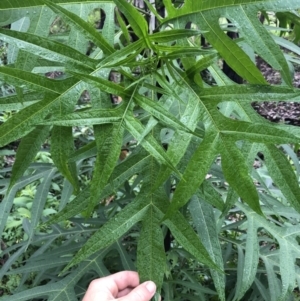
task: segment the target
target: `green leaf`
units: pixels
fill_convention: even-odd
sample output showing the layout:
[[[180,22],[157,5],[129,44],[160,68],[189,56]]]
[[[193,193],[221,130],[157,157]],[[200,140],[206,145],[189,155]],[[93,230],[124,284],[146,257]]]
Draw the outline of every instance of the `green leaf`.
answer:
[[[59,204],[59,211],[61,211],[67,204],[69,200],[72,195],[74,190],[72,184],[65,178],[63,182],[63,187],[61,193],[61,198]]]
[[[201,199],[205,201],[215,207],[222,212],[224,209],[225,205],[220,194],[216,191],[212,184],[211,184],[207,181],[203,181],[202,185],[196,193],[197,196]]]
[[[159,57],[172,59],[176,59],[179,57],[183,58],[184,57],[193,57],[201,55],[205,56],[208,55],[216,54],[218,53],[214,50],[204,50],[199,48],[187,46],[186,47],[178,46],[167,46],[158,44],[156,47],[158,51],[162,52],[163,53],[159,55],[161,56]]]
[[[280,298],[278,300],[282,301],[286,300],[289,295],[290,292],[294,290],[295,286],[295,259],[289,243],[286,239],[280,239],[280,237],[279,236],[278,241],[280,245],[280,271],[282,282],[282,290]]]
[[[101,195],[100,200],[111,195],[115,193],[117,188],[134,175],[141,172],[149,163],[150,156],[145,154],[146,153],[142,151],[135,154],[131,154],[128,159],[119,164],[115,169]],[[64,209],[48,221],[45,223],[48,225],[55,223],[58,223],[62,221],[67,220],[85,210],[89,204],[90,200],[90,187],[88,186],[83,189]]]
[[[95,141],[92,141],[92,142],[85,145],[77,150],[71,154],[69,158],[69,162],[73,162],[77,161],[91,157],[96,156],[97,152],[97,149]]]
[[[286,84],[292,87],[292,83],[291,76],[288,65],[281,50],[261,23],[257,17],[257,13],[253,9],[252,7],[243,7],[239,6],[231,9],[229,9],[228,13],[231,18],[239,24],[241,25],[239,29],[244,37],[248,44],[252,46],[254,51],[276,70],[281,71],[282,77]]]
[[[221,8],[225,9],[232,6],[236,7],[248,5],[255,11],[261,10],[265,11],[269,10],[270,11],[274,10],[274,3],[269,1],[253,0],[250,2],[247,0],[238,0],[240,1],[232,0],[227,0],[225,4],[217,0],[212,1],[200,2],[196,2],[192,0],[186,0],[183,6],[178,8],[173,5],[171,0],[163,0],[164,4],[167,10],[168,14],[167,18],[165,18],[165,22],[169,22],[170,19],[183,17],[184,16],[188,17],[191,15],[204,11],[208,11],[216,9]],[[287,2],[283,0],[279,0],[281,1],[276,2],[276,10],[280,11],[290,10],[299,8],[299,3],[295,0],[291,0]]]
[[[216,264],[222,270],[224,265],[223,263],[222,252],[219,240],[218,235],[213,208],[212,206],[202,201],[198,197],[194,196],[192,198],[188,208],[190,212],[197,231],[200,238],[211,258]],[[225,301],[225,279],[224,274],[218,271],[211,270],[212,277],[220,300]]]
[[[298,182],[295,173],[286,156],[276,146],[270,145],[265,145],[260,147],[265,156],[265,160],[267,167],[269,173],[272,178],[276,184],[280,189],[288,201],[299,213],[300,211],[300,190]]]
[[[162,18],[155,8],[155,3],[151,3],[147,0],[144,0],[144,2],[147,6],[148,8],[158,21],[161,22]]]
[[[135,266],[131,257],[128,253],[124,246],[122,242],[122,240],[118,240],[113,246],[113,247],[115,246],[121,258],[121,259],[124,269],[125,270],[130,271],[128,270],[134,271],[136,270]]]
[[[43,93],[31,92],[26,92],[28,93],[23,93],[22,101],[20,101],[19,97],[15,94],[9,95],[2,97],[0,97],[0,110],[3,111],[7,111],[20,110],[36,102],[41,100],[43,97]]]
[[[192,255],[200,262],[207,265],[209,267],[218,271],[221,271],[222,267],[217,266],[215,262],[210,258],[209,254],[201,242],[196,234],[193,229],[182,215],[178,211],[169,219],[164,221],[164,223],[170,230],[175,239],[182,245],[185,250],[186,250]]]
[[[67,220],[76,215],[80,213],[88,206],[90,198],[90,188],[88,187],[84,187],[75,198],[74,200],[73,200],[69,203],[58,213],[49,219],[45,224],[45,225],[49,225]]]
[[[154,102],[147,98],[136,94],[134,97],[136,103],[142,108],[146,111],[148,112],[158,119],[158,120],[166,125],[182,131],[194,134],[194,133],[171,114],[162,106],[158,103]]]
[[[152,116],[151,116],[148,121],[145,127],[143,132],[139,138],[136,140],[140,141],[139,143],[143,140],[145,136],[147,136],[150,132],[154,130],[154,128],[158,123],[157,119],[156,119]]]
[[[286,100],[287,98],[292,100],[294,98],[299,97],[300,91],[298,90],[282,86],[255,85],[228,85],[230,86],[213,87],[206,89],[202,89],[199,93],[202,100],[220,102],[225,101],[232,101],[243,102],[256,101],[260,102],[265,101],[275,101]]]
[[[68,127],[75,126],[88,126],[95,125],[116,123],[122,120],[122,112],[125,106],[121,105],[119,107],[112,109],[92,109],[81,112],[77,112],[64,115],[60,116],[54,116],[54,118],[46,119],[38,124],[46,125],[52,125]]]
[[[92,212],[95,205],[99,202],[99,198],[111,175],[115,167],[117,161],[119,157],[123,142],[124,128],[120,122],[115,124],[103,125],[97,127],[98,133],[96,133],[97,156],[92,179],[90,191],[91,195],[89,205],[87,208],[88,215]]]
[[[0,9],[3,10],[10,9],[14,9],[27,8],[40,6],[44,5],[44,2],[41,0],[34,0],[33,2],[29,0],[26,0],[21,2],[17,0],[4,0],[2,1],[1,2]],[[77,2],[73,0],[55,0],[55,3],[62,4],[76,4]],[[85,4],[91,2],[90,0],[82,0],[81,2]],[[97,0],[97,4],[99,2],[107,2],[107,0]]]
[[[272,236],[276,237],[280,247],[280,250],[282,246],[282,252],[280,252],[279,257],[280,272],[282,273],[282,289],[280,297],[281,298],[275,299],[284,301],[289,291],[292,291],[295,286],[295,274],[294,261],[300,254],[296,238],[299,234],[299,226],[293,227],[281,227],[269,222],[268,220],[252,211],[249,207],[241,203],[237,203],[238,207],[244,211],[248,217],[250,215],[255,215],[255,227],[262,227],[272,235]],[[274,279],[270,279],[271,275],[265,259],[264,260],[266,266],[268,274],[269,285],[273,287],[275,293],[277,290],[276,283],[278,283]],[[272,291],[270,295],[274,295]]]
[[[142,50],[145,46],[144,40],[138,40],[137,42],[131,43],[127,46],[120,50],[118,50],[112,54],[103,59],[97,66],[97,68],[114,67],[118,66],[122,66],[125,63],[131,62],[135,62],[137,56]]]
[[[271,301],[276,301],[279,299],[280,295],[280,283],[274,270],[274,267],[265,256],[262,256],[262,258],[264,262],[267,274],[269,288],[270,296]]]
[[[12,170],[9,189],[11,189],[18,179],[22,176],[33,160],[40,149],[42,144],[44,143],[49,133],[50,128],[47,126],[38,126],[31,132],[24,137],[19,145],[17,150],[16,157]]]
[[[92,235],[92,236],[87,242],[80,250],[71,261],[64,270],[65,271],[71,267],[81,262],[96,252],[103,249],[111,244],[122,236],[129,230],[138,222],[142,220],[147,213],[149,209],[149,204],[145,202],[145,201],[141,195],[139,195],[138,199],[137,199],[128,205],[119,213],[112,218],[104,225]]]
[[[254,159],[260,149],[257,144],[253,143],[245,143],[244,141],[242,148],[241,147],[241,152],[244,157],[249,169],[252,169]],[[238,200],[238,195],[236,191],[231,187],[229,187],[227,194],[224,208],[221,215],[220,219],[225,217],[229,212],[234,205]]]
[[[27,107],[19,112],[15,114],[6,122],[0,126],[0,146],[6,144],[10,142],[18,139],[30,132],[36,124],[40,123],[45,117],[51,113],[56,109],[59,109],[59,115],[61,115],[61,112],[67,112],[74,109],[75,104],[81,92],[80,90],[81,86],[76,84],[78,82],[71,78],[72,79],[68,79],[60,81],[52,81],[57,83],[57,87],[62,90],[62,94],[59,96],[52,94],[46,93],[44,99]],[[73,83],[75,85],[72,87]]]
[[[272,35],[272,37],[274,40],[278,45],[291,51],[298,55],[300,54],[300,49],[294,43],[289,41],[282,37],[277,37],[279,36]],[[296,59],[296,63],[298,62]]]
[[[166,154],[164,150],[158,143],[154,137],[149,133],[141,142],[141,144],[156,160],[162,164],[167,166],[177,174],[177,175],[181,176],[180,172],[178,171],[169,158]],[[141,123],[135,118],[131,115],[127,114],[125,117],[125,125],[128,131],[137,139],[142,136],[143,132],[143,127]]]
[[[99,47],[103,52],[104,54],[108,55],[114,52],[115,51],[114,49],[104,38],[92,25],[84,21],[80,17],[64,8],[48,0],[40,0],[55,12],[61,15],[65,18],[80,32],[81,32],[87,37],[95,43],[95,45]]]
[[[137,10],[133,5],[124,0],[113,0],[117,7],[124,14],[133,30],[135,33],[139,38],[144,38],[146,41],[148,38],[148,27],[147,23],[145,19]]]
[[[125,38],[127,43],[130,44],[131,40],[131,38],[127,27],[121,15],[120,14],[119,10],[115,10],[116,16],[121,29]]]
[[[74,143],[73,139],[72,128],[70,127],[55,126],[52,130],[51,137],[51,152],[52,158],[55,164],[61,173],[67,178],[74,188],[76,194],[79,190],[79,185],[77,175],[77,170],[75,162],[68,162],[70,154],[74,152]]]
[[[207,133],[204,139],[193,155],[188,164],[183,174],[183,180],[181,180],[176,188],[172,201],[165,216],[164,215],[164,220],[169,218],[180,208],[187,203],[193,194],[194,194],[205,178],[206,175],[217,154],[217,146],[218,142],[215,133]]]
[[[230,67],[238,74],[246,80],[254,84],[267,84],[265,79],[255,65],[244,51],[232,40],[222,31],[217,21],[219,17],[219,13],[212,11],[201,12],[197,17],[197,23],[205,32],[203,34],[210,44],[218,50],[220,54],[225,60]]]
[[[68,46],[58,42],[49,40],[49,39],[28,33],[9,30],[0,28],[0,36],[2,40],[8,43],[12,43],[18,47],[19,49],[23,49],[27,52],[31,52],[40,57],[53,61],[57,61],[61,63],[65,64],[67,69],[69,65],[76,68],[76,65],[79,70],[90,70],[96,66],[96,62],[85,55],[74,49]]]
[[[137,248],[137,266],[140,277],[140,282],[151,280],[155,282],[157,286],[157,290],[160,291],[163,283],[164,274],[166,266],[166,258],[164,250],[164,239],[160,225],[159,220],[159,216],[156,211],[155,213],[155,209],[152,205],[147,212],[147,217],[143,221]]]
[[[10,213],[11,209],[12,208],[15,196],[18,190],[31,183],[36,180],[40,179],[48,173],[49,172],[44,170],[40,172],[36,172],[34,175],[32,175],[19,179],[15,185],[8,191],[3,200],[0,204],[0,233],[2,233],[6,225],[7,219]]]
[[[2,251],[1,256],[10,255],[0,271],[0,278],[21,273],[20,286],[14,293],[15,300],[47,299],[51,301],[82,299],[86,285],[94,275],[109,275],[108,268],[134,270],[133,258],[143,280],[152,279],[164,290],[166,300],[189,300],[224,299],[224,276],[221,272],[220,237],[226,270],[227,300],[247,299],[279,301],[291,299],[300,274],[295,268],[299,257],[299,215],[291,206],[298,208],[299,197],[297,156],[291,150],[285,154],[274,145],[284,143],[297,144],[300,136],[298,127],[272,123],[263,119],[251,106],[252,101],[300,101],[299,89],[267,85],[254,63],[254,53],[258,54],[275,69],[280,71],[285,85],[290,83],[286,59],[297,64],[297,59],[282,54],[277,44],[299,55],[299,46],[278,37],[271,37],[257,19],[256,12],[299,9],[299,0],[263,1],[259,0],[193,1],[156,1],[156,9],[166,7],[166,17],[159,17],[154,5],[145,1],[150,9],[134,8],[133,1],[75,0],[46,0],[55,12],[39,0],[1,0],[0,5],[0,27],[10,24],[17,33],[6,31],[5,39],[22,47],[8,47],[9,67],[0,68],[0,81],[4,80],[0,109],[14,112],[3,115],[4,124],[0,125],[0,146],[6,148],[7,144],[25,136],[24,141],[45,123],[54,127],[53,134],[61,126],[62,133],[53,138],[55,163],[65,175],[54,173],[52,164],[34,163],[30,166],[31,175],[18,178],[8,192],[10,167],[3,168],[0,183],[0,194],[7,194],[0,204],[0,230],[8,225],[2,236],[20,233],[22,225],[30,240],[22,240]],[[52,178],[64,185],[60,193],[53,182],[56,197],[61,193],[60,212],[51,220],[66,225],[71,217],[71,228],[51,225],[52,230],[42,235],[34,229],[38,224]],[[122,3],[129,24],[119,23],[129,42],[129,30],[140,32],[139,40],[124,47],[122,34],[115,19],[115,2]],[[174,260],[166,265],[160,222],[170,210],[174,210],[164,222],[172,232],[176,247],[168,253]],[[223,72],[219,59],[224,60],[248,81],[243,85],[236,85]],[[59,279],[57,275],[89,237],[98,230],[71,264],[79,264]],[[80,193],[73,199],[70,177],[78,178],[71,168],[76,162],[80,177]],[[21,175],[30,160],[23,146],[14,172]],[[200,267],[203,278],[212,274],[216,289],[199,286],[199,276],[193,267]],[[82,217],[88,208],[108,197],[115,199],[108,206],[97,206],[92,218]],[[30,213],[31,200],[20,195],[35,185],[40,182],[34,200],[34,208]],[[66,20],[71,26],[69,31],[49,35],[55,24]],[[71,78],[50,80],[41,75],[58,70]],[[76,129],[78,151],[74,150],[71,126],[85,127],[80,134]],[[259,151],[266,155],[261,167],[254,170],[253,161]],[[101,28],[94,30],[82,20],[100,18]],[[113,109],[108,94],[120,96],[124,101]],[[129,148],[128,157],[122,161],[117,159],[122,144]],[[191,197],[200,203],[188,213],[185,205],[178,211]],[[110,71],[121,73],[122,78],[119,84],[108,80]],[[93,61],[84,56],[88,40],[98,48],[91,46]],[[32,218],[31,226],[28,218],[7,223],[7,218],[15,218],[17,213]],[[229,40],[226,31],[237,31],[240,39]],[[200,46],[200,34],[211,42],[209,48]],[[6,83],[16,86],[16,95],[6,97],[11,88],[6,89]],[[236,288],[229,292],[228,285],[237,274]],[[36,249],[34,255],[24,252],[29,243]],[[84,129],[93,125],[93,134],[86,137]],[[81,102],[83,90],[90,96],[87,103]],[[153,35],[153,16],[158,16],[158,25]],[[138,257],[130,247],[138,240]],[[32,283],[35,288],[23,290],[25,283]],[[46,275],[50,282],[39,287]],[[169,277],[172,270],[172,279],[163,279],[164,271]],[[35,152],[37,146],[28,146],[29,151]],[[116,130],[122,125],[122,138]],[[13,155],[3,149],[0,155]],[[268,170],[274,161],[275,167],[272,173]],[[53,209],[43,211],[46,218]],[[195,31],[185,29],[191,23]],[[232,24],[223,25],[226,17]],[[121,48],[115,52],[113,44]],[[27,261],[20,264],[24,255]],[[34,143],[39,138],[31,136]],[[257,270],[258,255],[261,260]],[[10,295],[0,298],[10,300]],[[99,251],[105,244],[110,246]],[[191,214],[195,223],[189,221]],[[148,34],[148,20],[151,28]]]
[[[33,200],[33,202],[31,210],[31,215],[30,226],[27,233],[28,237],[27,246],[31,243],[36,228],[43,213],[44,208],[46,203],[49,192],[50,187],[52,183],[53,178],[58,169],[54,168],[53,168],[48,170],[48,172],[43,179],[43,182],[37,187],[37,191]]]
[[[170,84],[174,85],[174,92],[184,99],[186,99],[186,104],[183,112],[180,116],[180,121],[185,125],[192,130],[195,130],[197,126],[199,119],[203,116],[199,115],[207,110],[199,96],[197,92],[193,90],[193,87],[187,79],[180,74],[175,68],[173,75],[176,77],[172,83]],[[177,165],[186,152],[189,150],[188,147],[190,145],[191,137],[180,131],[176,131],[173,138],[168,146],[167,155],[171,158],[174,165]],[[158,175],[157,180],[155,187],[159,186],[168,178],[170,174],[170,170],[163,167]],[[185,89],[185,92],[182,91],[182,86],[177,84],[176,81],[182,83]]]
[[[246,140],[252,142],[263,143],[267,144],[271,143],[275,143],[279,144],[288,142],[295,143],[299,138],[283,130],[277,129],[270,125],[264,124],[246,122],[233,120],[229,118],[220,117],[218,121],[221,130],[220,133],[222,139],[231,141]]]
[[[251,286],[256,276],[258,266],[259,258],[259,250],[257,230],[256,220],[254,216],[250,214],[251,215],[247,215],[247,231],[246,246],[245,248],[246,252],[242,259],[238,264],[237,285],[235,295],[235,300],[241,300],[244,295]]]
[[[33,104],[20,111],[20,112],[14,115],[8,120],[0,126],[0,146],[3,146],[9,143],[18,139],[32,131],[34,128],[33,126],[47,116],[51,110],[53,106],[53,97],[47,96],[41,101]]]
[[[220,150],[222,159],[222,169],[226,180],[230,185],[238,194],[255,212],[259,214],[263,214],[260,207],[258,195],[256,189],[250,176],[248,167],[244,161],[244,158],[239,149],[233,144],[222,138],[221,143],[222,146]]]
[[[167,30],[155,33],[149,36],[150,41],[152,41],[158,43],[164,43],[186,38],[194,36],[197,36],[201,34],[201,32],[196,30],[186,29],[173,29],[171,30]]]
[[[276,3],[276,11],[286,11],[299,8],[299,3],[296,1],[298,0],[291,0],[287,2],[283,0],[281,0]],[[274,10],[274,6],[272,2],[266,1],[265,2],[255,5],[265,11],[269,10],[272,6]]]
[[[216,60],[217,56],[216,54],[209,54],[211,55],[207,55],[199,59],[196,64],[191,67],[187,70],[186,71],[186,76],[189,77],[190,77],[194,75],[198,72],[200,72],[212,65]]]
[[[28,72],[22,70],[1,66],[0,69],[0,79],[9,83],[16,86],[23,87],[30,89],[58,94],[63,93],[66,87],[63,83],[64,81],[58,81],[49,79],[45,77]],[[70,79],[65,81],[71,84]]]
[[[101,90],[108,93],[117,95],[123,97],[131,95],[121,86],[105,79],[98,77],[90,75],[77,73],[70,71],[67,72],[71,74],[83,81],[89,83],[89,84],[98,86]]]
[[[31,298],[45,298],[46,295],[49,301],[62,300],[76,300],[77,297],[74,290],[74,287],[83,276],[92,271],[97,273],[101,277],[107,276],[109,273],[105,267],[103,263],[103,258],[109,250],[105,249],[96,255],[91,257],[88,261],[81,263],[79,267],[75,269],[65,277],[51,284],[51,286],[43,285],[38,286],[19,293],[14,294],[15,301],[25,301]],[[65,261],[66,259],[61,260]],[[45,263],[45,259],[43,262]]]

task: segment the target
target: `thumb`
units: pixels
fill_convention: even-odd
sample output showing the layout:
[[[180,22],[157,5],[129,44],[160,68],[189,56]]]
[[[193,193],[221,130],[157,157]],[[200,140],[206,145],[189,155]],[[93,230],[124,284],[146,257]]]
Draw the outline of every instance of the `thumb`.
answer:
[[[127,295],[123,297],[118,299],[120,301],[150,301],[151,297],[152,298],[156,291],[156,287],[155,283],[151,281],[148,281],[141,284],[134,289]]]

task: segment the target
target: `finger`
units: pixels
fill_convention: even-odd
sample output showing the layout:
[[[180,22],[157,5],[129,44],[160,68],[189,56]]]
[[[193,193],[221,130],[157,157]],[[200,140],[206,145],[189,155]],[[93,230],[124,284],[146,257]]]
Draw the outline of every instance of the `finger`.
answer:
[[[115,295],[113,296],[117,296],[117,293],[127,288],[134,288],[139,285],[139,276],[137,272],[129,271],[124,271],[122,272],[116,273],[104,278],[102,278],[107,284],[111,284],[113,282],[115,285],[116,290],[114,291],[110,291]]]
[[[134,289],[132,288],[127,288],[123,290],[118,293],[116,297],[119,298],[127,295]]]
[[[139,278],[138,273],[131,271],[123,271],[109,276],[94,280],[91,282],[87,291],[86,295],[97,294],[102,294],[106,296],[110,295],[114,297],[117,297],[119,291],[121,291],[129,287],[129,288],[133,288],[139,285]]]
[[[154,295],[156,290],[156,286],[154,282],[150,281],[149,281],[140,285],[134,289],[127,295],[124,297],[119,298],[118,301],[150,301],[150,300],[153,296]]]

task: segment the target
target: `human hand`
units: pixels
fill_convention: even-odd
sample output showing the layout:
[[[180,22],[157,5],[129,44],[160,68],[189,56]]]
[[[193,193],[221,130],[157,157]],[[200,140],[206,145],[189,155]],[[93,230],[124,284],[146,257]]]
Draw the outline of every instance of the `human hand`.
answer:
[[[89,287],[82,301],[108,301],[112,300],[125,301],[148,301],[152,298],[156,290],[156,286],[153,281],[149,281],[139,284],[139,277],[137,272],[127,271],[123,271],[112,275],[94,280],[90,283]]]

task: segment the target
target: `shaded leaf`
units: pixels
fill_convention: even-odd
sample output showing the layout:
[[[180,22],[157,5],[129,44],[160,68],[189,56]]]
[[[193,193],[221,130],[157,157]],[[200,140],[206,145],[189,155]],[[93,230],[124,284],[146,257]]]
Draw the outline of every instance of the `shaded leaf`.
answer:
[[[75,162],[69,162],[69,158],[70,154],[74,152],[74,143],[73,139],[72,128],[68,127],[55,126],[52,130],[51,141],[51,152],[52,158],[55,164],[59,170],[69,181],[73,186],[76,194],[79,190],[79,185],[77,175],[77,168]]]
[[[235,300],[241,300],[245,293],[251,286],[255,278],[258,266],[259,258],[259,249],[257,233],[256,220],[254,216],[250,214],[251,215],[247,215],[247,234],[245,251],[245,256],[242,256],[242,258],[238,265],[237,284],[235,295]]]
[[[31,132],[24,137],[19,145],[16,155],[16,158],[13,166],[12,171],[9,190],[24,173],[31,163],[40,149],[42,144],[44,143],[46,139],[49,134],[49,126],[38,126]]]
[[[219,50],[220,55],[224,58],[228,65],[238,74],[245,79],[251,83],[256,84],[267,84],[265,79],[255,65],[244,51],[240,49],[238,45],[225,34],[216,21],[218,20],[219,16],[218,12],[212,11],[206,11],[198,14],[197,22],[201,27],[201,29],[205,31],[204,34],[205,38],[209,41],[209,43]]]
[[[183,174],[183,180],[180,181],[177,187],[173,198],[169,208],[164,218],[164,220],[169,218],[181,207],[188,202],[190,198],[196,191],[205,178],[206,175],[217,154],[217,138],[214,133],[207,133],[204,139],[193,155],[188,164]]]
[[[220,271],[222,267],[217,266],[210,257],[208,253],[196,234],[193,229],[181,214],[179,212],[175,214],[174,213],[173,217],[165,221],[164,220],[164,224],[171,230],[172,234],[175,238],[183,247],[186,250],[192,255],[200,262],[205,264],[209,267],[216,270]]]
[[[180,39],[187,38],[193,36],[197,36],[201,34],[201,32],[196,30],[186,29],[175,29],[173,30],[168,30],[155,33],[149,36],[149,39],[154,42],[160,43],[164,43],[169,42]]]
[[[295,173],[286,157],[276,146],[270,145],[266,145],[261,148],[264,153],[267,167],[270,174],[276,184],[281,190],[287,199],[298,212],[300,212],[300,190],[298,182]]]
[[[258,195],[255,187],[251,178],[249,174],[249,170],[247,166],[244,161],[243,156],[238,148],[233,144],[229,142],[222,138],[222,147],[221,151],[222,161],[222,169],[224,173],[225,178],[231,186],[246,203],[257,213],[262,214],[261,208],[260,208]]]
[[[162,147],[158,144],[154,137],[149,133],[141,142],[141,144],[153,157],[157,159],[157,161],[164,165],[166,165],[170,168],[180,176],[180,174],[178,170],[173,165],[169,158],[166,154]],[[126,127],[131,134],[137,139],[142,136],[143,131],[143,127],[139,121],[132,116],[131,117],[128,113],[125,117],[125,123]]]
[[[221,248],[219,241],[213,209],[212,206],[200,200],[197,196],[193,196],[189,205],[189,209],[194,223],[199,236],[209,254],[211,258],[221,270],[224,267]],[[220,272],[215,270],[211,270],[212,277],[220,300],[225,301],[225,278],[224,274]]]
[[[119,157],[123,141],[124,128],[121,123],[117,123],[110,125],[103,125],[98,128],[100,134],[96,134],[97,156],[92,179],[90,191],[91,195],[89,204],[87,208],[87,212],[91,213],[95,205],[99,202],[99,198],[109,179],[115,167],[117,161]]]
[[[149,210],[149,206],[144,200],[141,196],[133,202],[128,205],[119,213],[112,218],[103,226],[93,234],[93,235],[74,257],[64,270],[65,271],[87,258],[97,251],[103,249],[111,244],[122,236],[132,227],[138,222],[142,220]]]
[[[141,278],[141,282],[151,280],[155,282],[157,286],[157,290],[160,291],[163,281],[166,263],[166,259],[164,249],[164,240],[161,227],[160,228],[159,218],[153,206],[148,209],[147,216],[143,221],[137,248],[138,255],[137,260],[137,267]]]
[[[141,14],[137,11],[135,7],[124,0],[113,0],[116,4],[116,5],[121,11],[125,16],[129,22],[132,28],[136,35],[140,38],[148,39],[147,33],[148,31],[148,26],[146,21]]]

